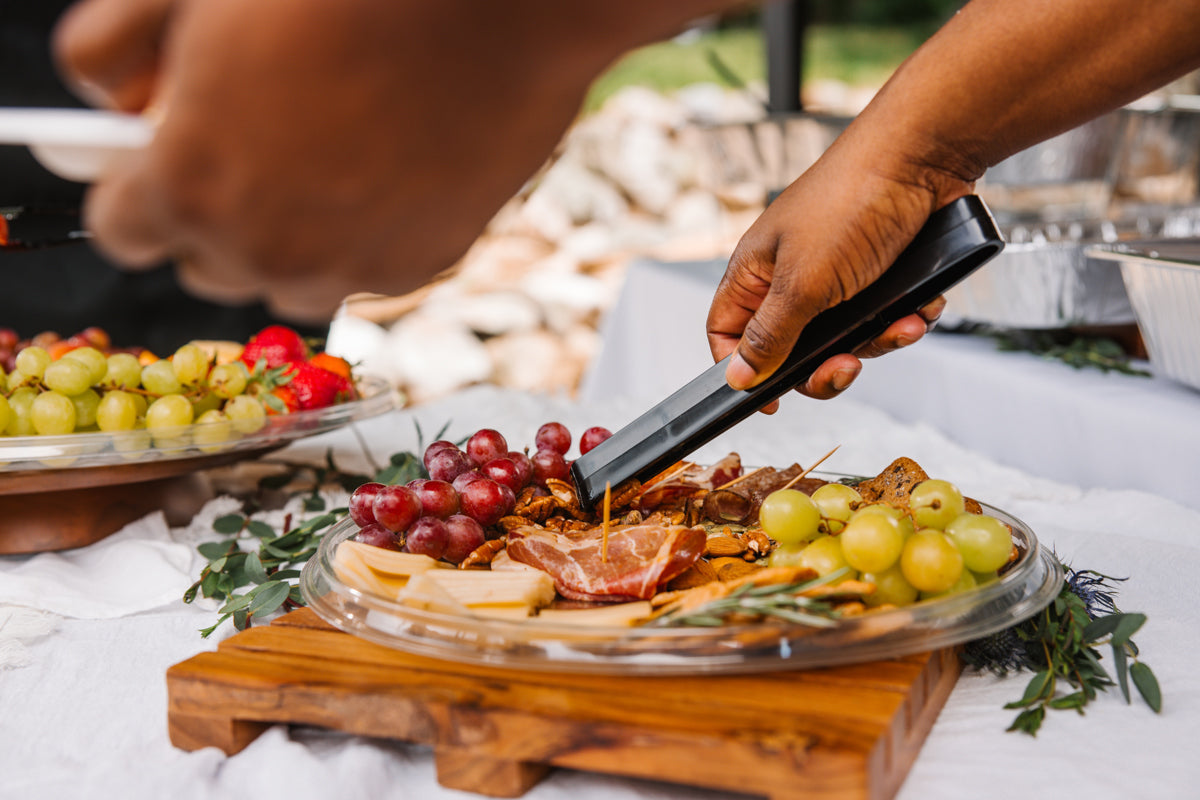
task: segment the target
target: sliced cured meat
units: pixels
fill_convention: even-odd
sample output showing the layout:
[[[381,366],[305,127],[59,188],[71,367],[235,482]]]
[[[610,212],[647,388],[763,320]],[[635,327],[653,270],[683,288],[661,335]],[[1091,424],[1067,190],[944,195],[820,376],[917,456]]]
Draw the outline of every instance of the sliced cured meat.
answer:
[[[704,552],[706,537],[703,529],[649,524],[610,526],[606,557],[603,549],[602,528],[598,527],[579,532],[557,532],[534,526],[527,526],[508,532],[506,550],[512,559],[541,569],[552,576],[560,595],[576,600],[621,601],[652,598],[660,586],[680,574],[697,561]]]
[[[742,466],[739,454],[731,453],[710,466],[695,464],[679,464],[648,482],[644,491],[638,502],[638,507],[645,512],[663,508],[681,508],[687,498],[699,496],[742,475]]]
[[[749,524],[756,520],[763,500],[772,492],[788,484],[804,471],[797,463],[783,470],[765,467],[750,474],[727,488],[718,488],[704,495],[702,507],[703,517],[712,521]],[[827,481],[816,478],[802,478],[794,483],[792,487],[809,495]]]

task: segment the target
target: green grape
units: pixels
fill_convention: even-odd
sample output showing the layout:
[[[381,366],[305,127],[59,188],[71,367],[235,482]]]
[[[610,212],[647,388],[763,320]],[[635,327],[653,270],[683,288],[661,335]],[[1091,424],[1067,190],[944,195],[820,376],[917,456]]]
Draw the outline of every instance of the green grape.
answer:
[[[951,588],[959,579],[963,570],[963,559],[953,542],[942,532],[931,529],[920,529],[907,538],[900,557],[900,565],[905,578],[921,592],[942,592]]]
[[[97,411],[100,401],[100,395],[94,390],[90,388],[79,394],[70,396],[71,400],[75,407],[76,420],[74,425],[78,429],[89,428],[97,423]]]
[[[785,547],[781,546],[772,550],[768,558],[768,566],[773,567],[793,568],[805,565],[801,562],[804,547],[800,546],[792,547]]]
[[[62,435],[71,433],[75,430],[76,416],[74,403],[65,395],[55,391],[40,392],[34,399],[30,408],[30,419],[38,435]]]
[[[929,479],[917,484],[910,493],[909,506],[916,526],[943,530],[957,517],[964,512],[965,506],[964,498],[960,490],[953,484],[947,481],[935,479]]]
[[[107,432],[132,431],[136,426],[139,415],[135,395],[119,390],[113,390],[108,392],[101,398],[96,411],[96,421],[101,431]]]
[[[148,409],[149,401],[145,395],[133,392],[129,393],[132,398],[136,408],[138,418],[144,418]]]
[[[43,377],[45,370],[52,360],[49,354],[44,348],[37,346],[29,346],[20,350],[15,359],[15,366],[23,375],[35,378]]]
[[[896,520],[900,524],[902,532],[906,538],[914,532],[915,528],[912,519],[904,510],[885,503],[877,503],[860,507],[855,511],[851,518],[864,515],[880,514]]]
[[[89,367],[82,361],[64,357],[53,362],[46,368],[43,380],[47,388],[68,396],[80,394],[87,390],[92,384]]]
[[[869,514],[853,517],[838,536],[846,562],[855,569],[864,572],[881,572],[893,566],[899,557],[906,538],[899,520],[884,514]]]
[[[208,371],[208,360],[203,351],[196,344],[188,343],[177,349],[170,360],[177,379],[183,385],[193,385],[200,382],[206,375]]]
[[[820,487],[813,492],[812,499],[817,505],[824,520],[827,531],[832,534],[837,534],[843,529],[853,513],[863,501],[861,495],[852,487],[838,483],[829,483]]]
[[[222,404],[222,400],[213,393],[206,391],[200,396],[191,400],[193,406],[194,416],[198,418],[204,413],[210,410],[219,410]]]
[[[982,586],[992,582],[999,578],[999,574],[995,571],[989,572],[973,572],[975,579],[977,585]]]
[[[221,450],[220,446],[233,438],[234,432],[232,424],[226,415],[220,409],[210,409],[197,417],[193,434],[193,441],[203,452],[215,452]]]
[[[964,564],[969,570],[980,572],[991,572],[997,570],[1008,562],[1013,546],[1009,529],[1001,521],[986,515],[965,513],[954,519],[946,528],[946,533],[956,545],[962,556]]]
[[[860,579],[875,585],[875,591],[864,598],[864,602],[870,607],[875,607],[887,604],[898,606],[910,605],[918,599],[919,593],[917,589],[911,585],[905,577],[898,562],[886,570],[874,573],[863,573]]]
[[[149,431],[139,428],[122,432],[118,436],[114,436],[112,440],[113,449],[125,459],[131,461],[140,460],[145,452],[151,448],[153,440]]]
[[[963,592],[976,588],[977,582],[975,575],[969,569],[963,569],[959,578],[949,589],[941,592],[921,592],[921,599],[933,599]]]
[[[11,392],[26,384],[30,380],[30,376],[28,376],[18,369],[15,369],[7,375],[5,379],[5,387],[7,391]]]
[[[0,432],[2,434],[7,426],[12,414],[8,400],[2,395],[0,395]]]
[[[104,378],[107,372],[108,365],[107,358],[103,353],[94,347],[86,346],[73,349],[64,354],[60,360],[68,359],[77,361],[85,365],[88,371],[88,379],[89,385],[99,384]]]
[[[142,366],[136,357],[129,353],[116,353],[108,357],[106,374],[103,380],[104,385],[121,389],[136,388],[140,386]]]
[[[193,411],[191,403],[184,396],[177,394],[172,394],[157,399],[149,405],[146,414],[146,427],[150,430],[181,427],[191,424],[193,420]]]
[[[795,546],[818,537],[821,515],[817,506],[809,496],[798,490],[792,489],[783,489],[772,492],[764,500],[759,511],[759,520],[764,532],[782,546]]]
[[[10,416],[4,431],[11,436],[28,436],[37,434],[30,416],[32,403],[38,394],[37,390],[30,387],[20,387],[12,392],[8,399],[10,410]]]
[[[248,395],[238,395],[227,401],[224,407],[224,412],[232,422],[234,429],[240,433],[247,434],[255,433],[264,426],[266,419],[266,412],[261,402]]]
[[[241,361],[224,364],[219,364],[213,367],[208,376],[208,386],[212,393],[223,399],[229,399],[241,394],[245,391],[248,376],[245,368]]]
[[[812,541],[801,551],[798,561],[799,565],[808,567],[816,571],[819,575],[824,576],[844,567],[848,566],[838,537],[820,535]]]
[[[144,366],[141,372],[141,383],[146,390],[154,394],[162,396],[180,394],[182,387],[177,377],[172,364],[169,360],[162,359]]]

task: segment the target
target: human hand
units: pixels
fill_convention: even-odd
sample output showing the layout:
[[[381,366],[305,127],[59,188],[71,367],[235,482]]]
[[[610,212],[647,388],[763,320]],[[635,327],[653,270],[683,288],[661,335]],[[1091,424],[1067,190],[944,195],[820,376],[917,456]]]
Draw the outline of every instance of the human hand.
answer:
[[[804,326],[820,312],[856,294],[880,276],[906,246],[933,211],[969,191],[972,183],[937,173],[915,181],[906,169],[880,169],[875,147],[864,147],[864,137],[852,129],[824,157],[773,202],[740,241],[714,297],[707,323],[710,348],[716,361],[733,354],[725,376],[732,387],[742,389],[756,385],[777,369],[790,352]],[[861,359],[876,357],[916,342],[935,324],[946,304],[942,297],[892,324],[877,338],[852,353],[837,355],[824,362],[798,390],[813,398],[828,399],[845,390],[862,370]],[[772,413],[778,405],[774,402],[762,410]]]
[[[362,290],[396,295],[413,289],[456,262],[498,210],[542,164],[577,111],[592,76],[604,62],[601,55],[585,53],[557,59],[554,70],[533,70],[523,52],[554,60],[555,37],[508,5],[410,2],[281,0],[87,0],[70,10],[55,35],[62,68],[90,100],[135,113],[153,107],[162,117],[152,144],[98,180],[88,194],[84,218],[97,246],[114,261],[138,269],[174,257],[180,283],[195,294],[231,303],[261,297],[280,315],[298,319],[327,319],[346,294]]]

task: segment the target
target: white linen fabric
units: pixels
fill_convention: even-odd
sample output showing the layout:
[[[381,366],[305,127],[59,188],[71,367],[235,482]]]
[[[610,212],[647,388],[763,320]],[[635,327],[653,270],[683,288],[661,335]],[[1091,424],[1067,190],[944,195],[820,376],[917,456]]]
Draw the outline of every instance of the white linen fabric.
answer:
[[[841,444],[824,469],[854,473],[876,472],[900,454],[913,457],[932,474],[954,480],[968,493],[1022,518],[1042,540],[1073,565],[1127,578],[1117,598],[1123,610],[1145,612],[1150,620],[1135,639],[1163,687],[1164,711],[1156,716],[1137,697],[1127,706],[1115,691],[1099,697],[1084,715],[1052,711],[1037,739],[1004,731],[1016,712],[1001,707],[1020,696],[1029,675],[1002,678],[966,672],[952,693],[898,795],[903,800],[1074,796],[1098,800],[1134,797],[1189,797],[1200,783],[1200,764],[1190,753],[1200,733],[1200,687],[1191,674],[1200,653],[1200,615],[1191,590],[1200,561],[1200,513],[1157,495],[1131,490],[1088,490],[1031,476],[958,445],[927,425],[906,424],[850,398],[819,404],[788,397],[777,416],[756,415],[698,453],[705,460],[736,449],[747,464],[808,463]],[[165,670],[233,633],[227,625],[207,641],[197,634],[215,620],[213,609],[181,604],[179,594],[200,563],[185,552],[206,535],[201,524],[167,532],[146,519],[115,536],[58,558],[70,558],[74,570],[58,574],[83,580],[134,545],[139,570],[119,598],[126,612],[116,614],[117,599],[100,597],[96,614],[54,595],[62,619],[57,630],[28,643],[29,666],[0,672],[0,798],[143,798],[276,797],[294,799],[339,797],[472,798],[437,786],[430,752],[424,747],[304,729],[275,727],[232,758],[210,748],[189,754],[172,747],[167,737]],[[432,404],[358,424],[377,461],[417,446],[417,427],[428,437],[449,420],[448,438],[460,438],[483,426],[499,429],[517,448],[531,442],[539,424],[558,419],[577,433],[591,425],[620,426],[645,408],[644,400],[608,396],[584,402],[479,387]],[[527,795],[532,800],[710,800],[724,795],[698,789],[557,770]],[[352,434],[344,430],[300,442],[284,454],[320,462],[329,447],[349,462],[364,458]],[[0,587],[34,570],[42,556],[4,558]],[[6,588],[8,601],[38,608],[38,595]]]

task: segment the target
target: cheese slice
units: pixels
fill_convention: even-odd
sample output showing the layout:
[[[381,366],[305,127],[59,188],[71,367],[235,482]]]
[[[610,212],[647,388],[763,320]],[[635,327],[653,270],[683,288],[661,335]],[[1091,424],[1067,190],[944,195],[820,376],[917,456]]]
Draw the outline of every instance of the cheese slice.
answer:
[[[407,584],[408,578],[398,577],[377,572],[369,567],[358,550],[338,546],[332,565],[336,577],[348,586],[373,595],[395,599]]]
[[[365,563],[373,569],[390,575],[409,576],[421,573],[431,569],[451,566],[424,555],[395,551],[348,539],[338,545],[338,554],[344,549],[358,554]]]
[[[532,621],[546,623],[592,627],[630,627],[650,617],[653,612],[650,601],[633,602],[579,609],[542,609]]]

